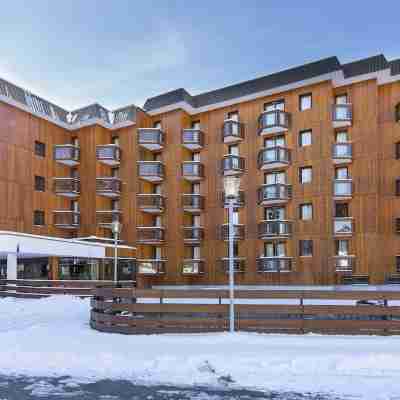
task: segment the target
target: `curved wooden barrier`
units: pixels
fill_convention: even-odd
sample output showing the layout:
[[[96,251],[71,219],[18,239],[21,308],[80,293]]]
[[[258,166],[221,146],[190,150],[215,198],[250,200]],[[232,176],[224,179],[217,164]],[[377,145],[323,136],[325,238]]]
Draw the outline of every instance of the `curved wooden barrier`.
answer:
[[[276,332],[297,333],[313,332],[339,334],[400,334],[400,292],[382,291],[318,291],[276,290],[272,291],[248,290],[234,293],[238,303],[235,307],[236,321],[236,330],[272,333]],[[153,290],[97,288],[93,291],[94,296],[91,300],[91,316],[90,323],[92,328],[103,332],[133,334],[176,333],[213,332],[227,331],[228,327],[229,310],[227,290]],[[361,300],[371,304],[359,304]],[[339,303],[331,305],[332,301]]]

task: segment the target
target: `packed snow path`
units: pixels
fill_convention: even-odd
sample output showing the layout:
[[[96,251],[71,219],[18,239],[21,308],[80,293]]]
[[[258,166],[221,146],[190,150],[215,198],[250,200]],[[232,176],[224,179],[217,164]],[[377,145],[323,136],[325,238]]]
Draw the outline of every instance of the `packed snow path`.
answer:
[[[375,400],[400,399],[400,337],[334,336],[309,335],[303,336],[254,334],[240,333],[233,335],[223,333],[219,334],[127,336],[101,333],[91,330],[89,326],[89,301],[65,296],[35,300],[0,299],[0,375],[18,374],[32,376],[70,376],[81,382],[102,379],[126,379],[141,383],[183,385],[200,385],[256,388],[285,392],[290,391],[340,394]]]

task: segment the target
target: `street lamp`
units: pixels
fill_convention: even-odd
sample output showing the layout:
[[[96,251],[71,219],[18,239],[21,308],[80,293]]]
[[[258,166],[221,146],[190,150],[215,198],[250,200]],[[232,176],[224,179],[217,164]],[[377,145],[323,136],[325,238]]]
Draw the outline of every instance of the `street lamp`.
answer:
[[[234,332],[235,325],[234,314],[234,223],[233,219],[234,205],[239,195],[240,181],[240,176],[225,176],[224,179],[224,186],[225,198],[228,203],[228,212],[229,234],[229,297],[230,301],[229,314],[229,328],[230,334]]]
[[[111,224],[111,228],[114,238],[114,283],[116,287],[118,283],[118,239],[122,229],[122,224],[118,221],[120,220],[114,220]]]

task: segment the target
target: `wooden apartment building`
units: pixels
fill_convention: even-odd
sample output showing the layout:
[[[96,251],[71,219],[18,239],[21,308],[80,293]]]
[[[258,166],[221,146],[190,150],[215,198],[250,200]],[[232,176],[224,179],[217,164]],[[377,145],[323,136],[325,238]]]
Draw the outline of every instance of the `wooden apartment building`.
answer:
[[[126,270],[126,275],[135,274],[145,284],[223,284],[227,282],[227,211],[224,207],[223,175],[241,175],[241,193],[234,216],[236,281],[240,284],[305,284],[370,283],[397,282],[400,263],[400,60],[388,61],[382,54],[346,64],[333,57],[213,91],[192,96],[183,88],[148,99],[142,108],[130,106],[111,112],[97,104],[69,112],[8,82],[0,80],[0,190],[1,196],[0,229],[66,238],[111,237],[110,224],[115,218],[122,221],[122,242],[137,247],[136,268]],[[63,260],[57,273],[29,259],[21,262],[21,277],[89,279],[91,260]],[[101,278],[110,277],[110,266],[102,266]]]

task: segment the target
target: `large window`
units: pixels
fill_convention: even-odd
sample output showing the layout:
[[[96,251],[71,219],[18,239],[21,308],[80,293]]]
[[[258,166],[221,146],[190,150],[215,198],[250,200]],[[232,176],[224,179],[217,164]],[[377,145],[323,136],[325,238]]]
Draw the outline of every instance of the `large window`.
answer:
[[[286,246],[284,242],[277,242],[279,243],[271,242],[267,242],[264,246],[264,253],[265,257],[282,257],[286,256]]]
[[[299,243],[299,255],[303,257],[308,257],[313,255],[313,241],[311,240],[300,240]]]
[[[273,172],[265,174],[264,177],[264,183],[268,185],[281,183],[279,184],[285,184],[286,182],[286,173],[282,171]]]
[[[310,93],[308,94],[304,94],[299,96],[299,109],[300,111],[304,111],[312,108],[312,94]]]
[[[313,207],[311,203],[304,203],[306,204],[301,204],[299,207],[299,218],[302,220],[312,220],[313,216]]]
[[[312,182],[312,167],[303,167],[299,168],[299,182],[303,184]]]
[[[285,208],[283,207],[268,207],[264,209],[264,219],[267,220],[285,220]]]
[[[299,141],[299,146],[302,147],[310,146],[312,143],[312,130],[305,130],[299,132],[299,138],[298,143]]]

